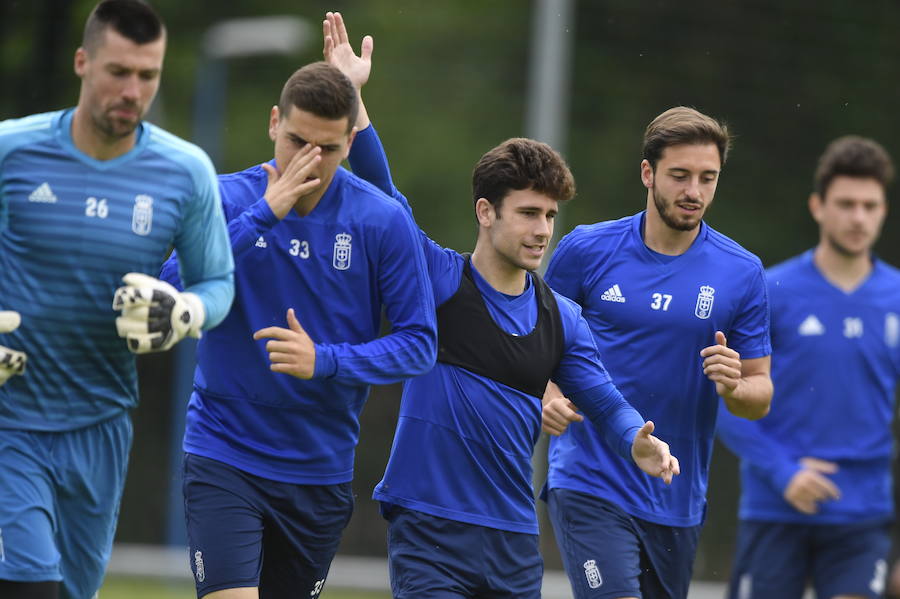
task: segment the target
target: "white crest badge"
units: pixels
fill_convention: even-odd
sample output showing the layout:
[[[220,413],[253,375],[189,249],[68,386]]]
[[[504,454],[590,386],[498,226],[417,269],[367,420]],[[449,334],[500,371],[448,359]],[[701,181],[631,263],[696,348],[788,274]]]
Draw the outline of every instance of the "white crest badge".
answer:
[[[586,578],[589,588],[594,589],[599,588],[603,583],[602,577],[595,560],[587,560],[583,565]]]
[[[336,241],[334,245],[333,263],[333,267],[338,270],[346,270],[350,268],[352,247],[351,246],[351,235],[345,232],[336,235]]]
[[[203,582],[205,579],[205,569],[202,555],[202,551],[197,550],[194,555],[195,567],[196,572],[195,575],[198,582]]]
[[[714,297],[715,289],[707,285],[700,286],[700,288],[695,309],[695,316],[701,319],[707,319],[710,317],[714,301]]]
[[[136,196],[133,210],[132,223],[132,229],[135,234],[145,236],[149,234],[152,228],[153,206],[153,199],[148,195],[142,194]]]
[[[896,348],[900,342],[900,316],[892,312],[886,313],[885,322],[885,343],[892,348]]]

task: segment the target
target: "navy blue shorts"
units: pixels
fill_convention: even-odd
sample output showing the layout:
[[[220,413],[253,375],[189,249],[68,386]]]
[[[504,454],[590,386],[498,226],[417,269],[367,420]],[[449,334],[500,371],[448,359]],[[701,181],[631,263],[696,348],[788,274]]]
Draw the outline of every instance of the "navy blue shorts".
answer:
[[[656,524],[631,516],[613,503],[592,495],[564,489],[551,489],[548,495],[549,512],[565,568],[576,599],[603,599],[621,597],[643,597],[647,599],[682,599],[687,597],[701,526],[677,527]]]
[[[392,592],[395,599],[461,599],[466,598],[493,599],[539,599],[543,574],[543,562],[540,554],[537,535],[511,532],[442,518],[395,506],[385,512],[389,520],[388,537],[389,565]]]
[[[221,462],[191,454],[185,454],[183,487],[191,567],[199,597],[217,590],[242,587],[259,587],[259,598],[301,597],[315,599],[322,590],[332,560],[337,550],[342,532],[351,517],[354,502],[350,483],[331,485],[302,485],[275,481],[255,476]]]
[[[736,553],[729,591],[730,599],[801,599],[807,582],[811,580],[817,597],[832,597],[840,595],[856,595],[875,599],[883,596],[888,572],[887,560],[890,546],[889,524],[884,522],[847,525],[815,525],[792,523],[741,521],[739,525]]]

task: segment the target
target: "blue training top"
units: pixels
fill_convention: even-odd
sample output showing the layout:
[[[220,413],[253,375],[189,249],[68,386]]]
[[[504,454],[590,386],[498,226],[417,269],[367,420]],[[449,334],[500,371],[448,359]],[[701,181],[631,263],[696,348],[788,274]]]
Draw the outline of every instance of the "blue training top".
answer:
[[[459,367],[439,362],[430,371],[405,383],[399,421],[386,474],[375,490],[374,498],[388,505],[398,505],[448,519],[520,533],[538,534],[532,485],[532,453],[541,429],[541,399]],[[565,349],[552,377],[601,431],[617,454],[627,459],[613,458],[625,468],[638,469],[631,460],[631,444],[644,419],[619,395],[602,365],[588,327],[576,304],[554,293],[561,317]],[[506,332],[524,336],[534,329],[538,313],[536,291],[529,275],[527,288],[520,295],[510,296],[493,289],[472,264],[472,276],[492,318]],[[464,257],[452,250],[443,248],[420,233],[436,304],[441,305],[456,293],[463,275]],[[391,191],[396,199],[408,206],[405,199],[392,185],[385,155],[373,127],[358,133],[349,157],[355,172]]]
[[[268,175],[260,165],[238,173],[220,176],[221,193],[236,263],[236,294],[234,305],[223,323],[200,340],[183,446],[185,451],[221,461],[267,479],[300,484],[335,484],[352,480],[354,452],[359,432],[359,416],[371,384],[391,383],[428,370],[436,356],[436,326],[433,298],[416,229],[406,210],[373,186],[340,167],[313,212],[302,218],[293,209],[279,221],[264,199]],[[265,340],[253,341],[252,334],[270,325],[287,328],[286,309],[293,308],[300,323],[316,344],[315,373],[310,381],[271,371]],[[176,256],[165,264],[160,277],[177,285]],[[382,306],[392,326],[391,333],[379,338]]]
[[[206,313],[205,329],[216,325],[226,314],[233,296],[232,262],[212,166],[204,151],[147,122],[138,126],[135,147],[111,161],[98,161],[77,150],[71,138],[72,109],[0,122],[0,309],[20,312],[23,324],[16,331],[0,335],[0,344],[28,353],[25,375],[11,377],[0,389],[0,428],[48,431],[75,430],[111,418],[137,405],[135,358],[117,333],[112,300],[124,274],[134,271],[154,276],[173,244],[185,257],[183,275],[188,288],[202,299]]]
[[[673,455],[679,458],[681,473],[669,486],[613,458],[612,452],[590,422],[572,424],[563,436],[551,439],[548,486],[579,491],[610,500],[635,517],[665,526],[693,526],[701,523],[704,517],[708,476],[719,399],[714,384],[703,373],[700,350],[715,343],[715,331],[724,332],[728,344],[746,360],[770,355],[768,308],[763,269],[758,258],[702,222],[697,238],[685,253],[673,259],[650,252],[642,239],[644,212],[614,221],[579,226],[562,239],[551,260],[546,278],[552,287],[581,305],[608,371],[627,400],[647,419],[656,423],[655,435],[667,442]]]
[[[719,416],[719,437],[742,459],[740,517],[749,520],[827,524],[891,519],[893,510],[890,462],[893,446],[891,429],[895,388],[900,377],[900,271],[874,258],[872,274],[852,292],[845,292],[826,280],[814,263],[812,249],[766,271],[772,310],[773,378],[775,393],[770,413],[760,421],[748,422],[723,413]],[[800,469],[799,458],[813,457],[838,463],[839,471],[827,475],[841,490],[840,500],[819,503],[819,514],[807,515],[795,510],[782,496],[791,478]]]

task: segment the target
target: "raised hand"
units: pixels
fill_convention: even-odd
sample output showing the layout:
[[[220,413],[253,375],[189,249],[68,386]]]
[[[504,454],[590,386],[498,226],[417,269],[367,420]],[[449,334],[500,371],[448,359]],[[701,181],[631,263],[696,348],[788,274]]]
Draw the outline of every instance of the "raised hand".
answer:
[[[632,444],[632,457],[639,468],[649,475],[660,478],[667,484],[671,483],[673,476],[680,474],[680,466],[677,458],[671,454],[668,444],[652,435],[655,427],[653,421],[647,421],[638,432]]]
[[[817,514],[821,501],[836,500],[840,498],[840,490],[825,474],[834,474],[839,469],[836,463],[810,457],[805,457],[800,460],[803,467],[790,480],[783,494],[785,500],[803,514]]]
[[[272,339],[266,343],[266,350],[269,354],[271,371],[288,374],[301,379],[311,379],[315,370],[315,347],[312,340],[302,327],[296,317],[293,309],[288,309],[287,314],[287,323],[290,328],[274,327],[269,327],[256,331],[253,336],[254,340]]]
[[[360,90],[368,81],[371,70],[374,41],[372,37],[367,34],[362,41],[360,55],[355,53],[350,43],[346,27],[341,14],[337,12],[328,12],[323,23],[323,32],[324,44],[323,53],[325,61],[339,69],[350,79],[356,89]]]
[[[313,174],[321,159],[321,147],[307,144],[296,152],[281,172],[266,162],[262,166],[268,176],[268,182],[264,197],[270,208],[278,219],[283,219],[303,196],[307,195],[319,185],[320,179]]]
[[[727,347],[727,343],[724,333],[716,330],[715,337],[715,345],[704,348],[699,354],[704,358],[703,371],[708,379],[716,383],[717,394],[726,398],[732,394],[738,386],[742,375],[742,367],[739,353],[732,349]]]

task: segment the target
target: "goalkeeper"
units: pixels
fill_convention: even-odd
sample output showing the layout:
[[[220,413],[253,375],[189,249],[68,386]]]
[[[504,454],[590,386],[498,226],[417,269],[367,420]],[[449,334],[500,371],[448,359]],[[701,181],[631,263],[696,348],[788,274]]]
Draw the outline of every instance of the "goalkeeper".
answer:
[[[136,0],[105,0],[88,17],[82,47],[75,52],[75,72],[83,81],[76,108],[0,122],[0,311],[0,473],[0,598],[91,598],[97,593],[110,554],[132,437],[130,411],[138,401],[134,353],[167,349],[185,334],[197,335],[223,318],[233,297],[232,262],[212,165],[202,150],[142,120],[158,88],[167,32],[157,15],[144,3]],[[190,293],[182,294],[143,273],[156,274],[170,246],[178,247]]]

